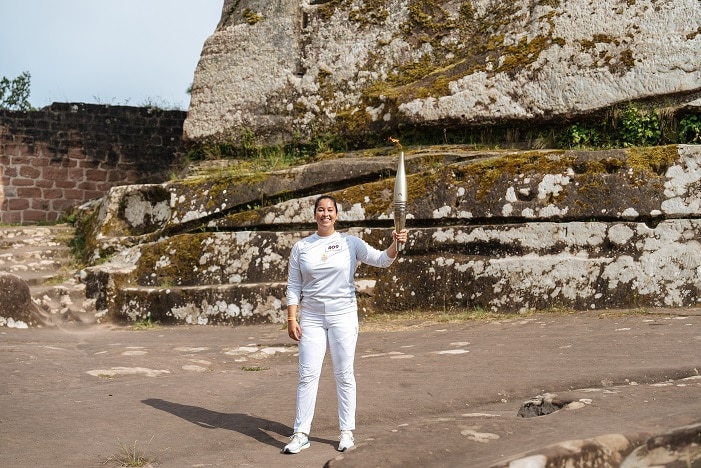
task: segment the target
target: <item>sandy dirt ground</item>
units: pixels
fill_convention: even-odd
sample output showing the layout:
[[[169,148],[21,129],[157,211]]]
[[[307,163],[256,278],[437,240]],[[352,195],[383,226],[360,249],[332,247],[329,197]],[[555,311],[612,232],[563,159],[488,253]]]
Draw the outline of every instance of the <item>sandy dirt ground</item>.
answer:
[[[336,451],[338,428],[335,391],[329,356],[325,362],[309,449],[293,456],[280,453],[292,431],[297,374],[297,349],[280,324],[231,327],[156,327],[145,330],[99,325],[35,329],[0,329],[0,467],[93,467],[118,466],[118,460],[137,453],[157,467],[322,467],[457,466],[486,467],[560,441],[614,434],[656,433],[701,421],[701,309],[677,309],[669,311],[601,312],[506,317],[500,320],[444,322],[409,320],[362,323],[356,356],[358,392],[356,447],[342,454]],[[579,404],[539,417],[524,418],[516,416],[525,401],[548,393]]]

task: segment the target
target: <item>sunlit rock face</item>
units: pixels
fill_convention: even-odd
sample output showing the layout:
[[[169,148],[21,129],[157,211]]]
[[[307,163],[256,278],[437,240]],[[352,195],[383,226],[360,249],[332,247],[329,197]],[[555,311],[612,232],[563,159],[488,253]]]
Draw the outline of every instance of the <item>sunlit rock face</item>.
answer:
[[[453,127],[470,124],[516,120],[534,122],[585,115],[624,102],[664,96],[669,105],[683,105],[696,99],[701,88],[701,10],[697,0],[620,1],[559,0],[498,2],[491,0],[406,1],[342,0],[225,0],[221,22],[204,45],[194,78],[190,110],[184,125],[185,138],[196,141],[226,141],[255,138],[258,143],[288,142],[333,132],[353,137],[370,132],[390,131],[403,124]]]
[[[427,309],[476,309],[507,313],[553,308],[592,310],[608,308],[683,307],[698,305],[701,287],[701,146],[669,146],[605,151],[475,151],[460,147],[420,149],[406,153],[409,239],[400,257],[388,270],[361,266],[355,274],[361,314]],[[111,191],[84,216],[83,229],[93,265],[84,272],[88,295],[96,300],[96,307],[113,320],[140,321],[150,317],[163,323],[216,324],[284,322],[288,257],[294,242],[314,232],[313,205],[317,194],[328,193],[339,199],[339,230],[361,237],[378,248],[386,248],[391,238],[395,153],[381,155],[347,154],[333,162],[323,161],[267,174],[235,175],[224,172],[201,178],[188,178],[159,185],[130,186]]]

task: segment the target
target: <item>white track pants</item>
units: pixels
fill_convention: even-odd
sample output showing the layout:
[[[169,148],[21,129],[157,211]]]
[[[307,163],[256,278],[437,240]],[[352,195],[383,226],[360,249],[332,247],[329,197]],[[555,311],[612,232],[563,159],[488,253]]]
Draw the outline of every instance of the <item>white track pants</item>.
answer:
[[[337,315],[325,316],[304,311],[301,315],[300,325],[302,330],[302,335],[299,345],[299,370],[300,378],[297,393],[294,432],[310,433],[320,376],[327,345],[331,354],[337,390],[339,426],[341,430],[355,430],[356,384],[354,374],[354,357],[358,334],[358,318],[355,312]]]

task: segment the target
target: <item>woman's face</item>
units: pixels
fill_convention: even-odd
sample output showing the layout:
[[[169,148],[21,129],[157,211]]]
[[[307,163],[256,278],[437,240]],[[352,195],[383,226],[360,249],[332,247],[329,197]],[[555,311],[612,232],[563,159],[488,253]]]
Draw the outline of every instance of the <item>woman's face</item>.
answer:
[[[324,228],[328,229],[333,227],[337,218],[337,212],[333,200],[327,198],[320,200],[314,214],[315,220],[319,228]]]

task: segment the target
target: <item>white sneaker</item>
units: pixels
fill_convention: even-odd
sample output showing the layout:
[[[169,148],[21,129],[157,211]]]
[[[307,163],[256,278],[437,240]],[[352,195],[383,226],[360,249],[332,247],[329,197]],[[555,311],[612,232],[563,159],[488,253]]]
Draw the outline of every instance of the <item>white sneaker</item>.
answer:
[[[352,432],[348,430],[342,430],[340,434],[339,439],[338,451],[344,452],[345,450],[350,448],[354,446],[354,438]]]
[[[283,448],[283,453],[291,454],[295,454],[300,452],[300,451],[310,447],[310,443],[306,434],[299,432],[293,434],[290,438],[290,442]]]

